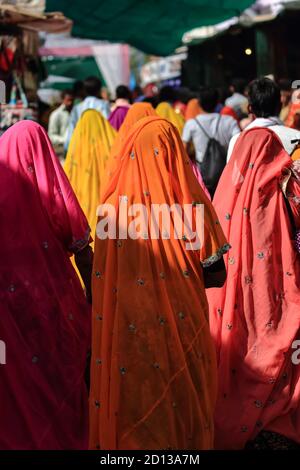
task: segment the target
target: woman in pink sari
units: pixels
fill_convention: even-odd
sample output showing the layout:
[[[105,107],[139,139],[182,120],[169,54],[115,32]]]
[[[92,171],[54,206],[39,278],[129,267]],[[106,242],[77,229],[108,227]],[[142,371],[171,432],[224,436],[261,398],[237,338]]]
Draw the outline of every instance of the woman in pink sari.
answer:
[[[254,128],[242,133],[235,145],[232,156],[222,175],[214,199],[214,204],[227,239],[232,247],[225,259],[228,275],[224,288],[208,290],[211,330],[217,349],[219,376],[219,386],[217,406],[215,416],[216,448],[221,449],[243,449],[247,442],[262,438],[266,447],[291,445],[289,440],[300,443],[300,368],[299,364],[300,316],[300,257],[295,241],[296,234],[300,227],[300,175],[275,133],[270,129]]]
[[[1,418],[0,423],[0,449],[57,449],[85,449],[87,445],[87,391],[84,381],[86,358],[90,343],[90,309],[69,258],[70,254],[74,253],[81,273],[87,281],[88,291],[91,256],[89,245],[90,236],[88,224],[47,136],[41,125],[28,121],[22,121],[6,131],[0,140],[0,219],[1,233],[0,256],[0,339],[5,345],[6,357],[2,358],[0,381]]]

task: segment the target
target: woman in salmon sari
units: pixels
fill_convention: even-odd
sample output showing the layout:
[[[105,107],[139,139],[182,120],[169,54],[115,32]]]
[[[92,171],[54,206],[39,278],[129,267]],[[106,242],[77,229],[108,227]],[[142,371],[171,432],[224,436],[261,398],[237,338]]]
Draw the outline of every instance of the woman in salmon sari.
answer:
[[[95,232],[97,218],[96,213],[104,180],[106,180],[106,170],[112,145],[116,136],[116,132],[109,123],[98,111],[92,110],[86,110],[80,119],[76,127],[71,140],[68,151],[65,164],[65,170],[77,197],[85,213],[91,228],[92,234]]]
[[[157,106],[156,110],[157,114],[162,118],[167,120],[173,124],[178,130],[181,137],[184,128],[185,120],[183,116],[180,112],[176,112],[172,106],[172,105],[167,102],[162,102]]]
[[[300,227],[300,175],[289,169],[287,179],[286,168],[291,168],[292,162],[276,135],[269,129],[255,128],[242,133],[234,148],[232,156],[222,175],[214,200],[216,210],[232,249],[226,257],[228,276],[226,284],[222,289],[208,291],[211,330],[216,344],[219,370],[219,386],[217,406],[215,415],[216,429],[216,447],[220,449],[242,449],[248,441],[252,441],[262,432],[265,439],[277,442],[277,435],[300,443],[300,368],[293,355],[297,346],[293,341],[300,340],[300,258],[294,241],[296,232]]]
[[[0,217],[1,233],[0,256],[1,260],[0,275],[0,340],[6,344],[6,358],[1,357],[0,393],[1,409],[0,432],[0,449],[16,450],[86,449],[88,440],[88,400],[84,377],[87,351],[90,346],[90,309],[68,256],[74,252],[82,275],[89,285],[92,262],[89,246],[90,230],[88,224],[46,133],[41,126],[30,121],[22,121],[6,131],[0,140]],[[84,275],[83,264],[90,267]]]
[[[107,207],[114,223],[114,210],[118,216],[117,237],[104,238],[100,225],[106,224],[104,213],[98,221],[93,281],[92,359],[90,407],[90,449],[211,449],[213,445],[213,413],[216,390],[216,373],[215,354],[209,332],[207,303],[204,285],[222,285],[224,278],[222,255],[228,248],[213,208],[196,180],[178,132],[172,124],[157,117],[149,117],[138,122],[132,129],[121,150],[122,159],[102,200],[104,211]],[[176,216],[170,218],[170,226],[160,230],[158,236],[150,236],[150,213],[156,203],[165,207],[191,205],[191,223],[195,221],[197,208],[204,207],[203,243],[193,249],[188,249],[188,232],[176,238],[174,234]],[[132,218],[126,215],[126,205],[131,211],[142,203],[141,211],[149,217],[140,224],[141,233],[127,238],[119,233]]]

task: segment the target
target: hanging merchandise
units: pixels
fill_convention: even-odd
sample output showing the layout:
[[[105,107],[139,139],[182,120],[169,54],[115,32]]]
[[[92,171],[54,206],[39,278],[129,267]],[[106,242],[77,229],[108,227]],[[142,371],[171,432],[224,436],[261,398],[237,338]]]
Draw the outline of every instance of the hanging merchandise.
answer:
[[[15,73],[13,76],[13,83],[11,89],[9,104],[5,105],[5,104],[0,105],[1,110],[0,119],[0,132],[4,131],[17,122],[21,120],[32,120],[37,121],[37,109],[29,106],[28,101],[19,76]]]

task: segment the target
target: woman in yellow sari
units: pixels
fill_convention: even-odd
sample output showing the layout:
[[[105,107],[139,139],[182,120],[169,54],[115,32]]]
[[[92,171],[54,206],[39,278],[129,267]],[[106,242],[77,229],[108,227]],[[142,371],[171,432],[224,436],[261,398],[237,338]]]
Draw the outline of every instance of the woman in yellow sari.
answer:
[[[157,106],[156,110],[157,114],[162,118],[167,120],[173,124],[178,130],[180,134],[181,135],[182,135],[183,129],[185,122],[185,120],[183,116],[180,112],[176,112],[171,105],[167,102],[162,102]]]
[[[100,198],[100,192],[103,188],[105,174],[107,163],[109,159],[111,148],[115,138],[116,133],[110,124],[98,111],[92,110],[86,110],[80,119],[76,127],[69,146],[65,164],[65,171],[91,227],[91,233],[94,234],[97,220],[96,213]]]

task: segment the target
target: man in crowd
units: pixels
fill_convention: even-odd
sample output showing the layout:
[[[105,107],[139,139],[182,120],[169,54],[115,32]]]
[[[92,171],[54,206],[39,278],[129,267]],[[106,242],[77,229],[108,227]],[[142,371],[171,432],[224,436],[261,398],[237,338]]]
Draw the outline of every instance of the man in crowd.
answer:
[[[72,135],[77,123],[81,116],[83,112],[89,109],[93,109],[98,111],[107,119],[110,113],[110,106],[108,102],[100,98],[101,86],[101,81],[96,77],[90,77],[84,80],[84,87],[85,99],[74,107],[71,114],[70,121],[67,133],[67,136],[65,148],[67,149],[69,145]]]
[[[51,113],[49,118],[48,133],[51,141],[54,146],[57,153],[59,157],[63,157],[64,151],[64,147],[66,140],[67,134],[67,130],[69,125],[70,119],[70,114],[72,110],[73,106],[74,99],[74,95],[72,90],[64,90],[62,93],[62,102],[60,106]]]
[[[128,109],[131,105],[132,95],[130,90],[127,86],[123,85],[119,85],[116,89],[116,100],[111,110],[112,111],[119,107],[128,107]]]
[[[218,102],[218,93],[216,89],[208,87],[203,87],[199,93],[199,103],[204,113],[198,115],[195,119],[188,120],[185,125],[182,138],[187,148],[190,141],[192,141],[195,149],[195,159],[198,164],[202,163],[207,147],[209,139],[213,138],[218,141],[221,145],[227,151],[229,143],[232,137],[240,131],[237,121],[230,116],[222,116],[215,112]]]
[[[241,79],[234,79],[230,87],[231,96],[227,98],[225,102],[225,106],[232,109],[236,116],[239,121],[244,117],[245,117],[247,113],[247,109],[248,101],[245,95],[246,84],[245,80]]]
[[[300,139],[300,131],[284,126],[283,122],[278,117],[282,106],[280,88],[274,81],[268,78],[260,78],[251,82],[249,86],[249,113],[253,114],[255,118],[254,120],[245,130],[257,127],[267,127],[277,134],[288,154],[292,155]],[[235,135],[232,139],[229,146],[227,160],[230,159],[234,146],[239,136]]]

